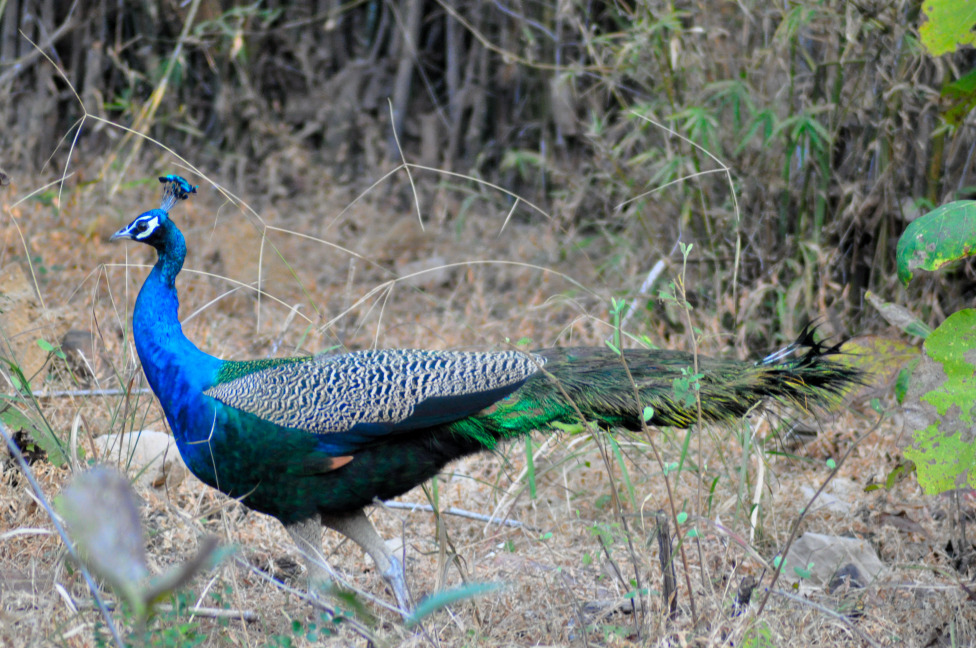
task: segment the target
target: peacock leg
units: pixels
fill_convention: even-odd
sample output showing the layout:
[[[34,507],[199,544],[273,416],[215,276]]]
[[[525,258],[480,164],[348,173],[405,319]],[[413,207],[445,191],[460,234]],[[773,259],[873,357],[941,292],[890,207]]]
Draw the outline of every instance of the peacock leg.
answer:
[[[412,608],[406,586],[403,566],[397,558],[388,548],[362,509],[355,512],[339,516],[323,516],[320,523],[337,531],[354,541],[368,554],[372,557],[381,575],[394,592],[401,612],[405,617]]]
[[[322,544],[322,522],[317,514],[302,521],[286,525],[286,529],[299,549],[305,561],[308,572],[309,592],[314,595],[320,587],[331,582],[330,574],[325,565],[324,557],[321,550]]]

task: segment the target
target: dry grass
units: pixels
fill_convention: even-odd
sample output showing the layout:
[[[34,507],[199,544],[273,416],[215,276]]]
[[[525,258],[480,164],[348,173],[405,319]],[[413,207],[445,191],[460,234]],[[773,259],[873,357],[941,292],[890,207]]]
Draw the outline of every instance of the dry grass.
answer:
[[[382,535],[406,543],[408,582],[416,597],[466,580],[505,582],[503,590],[428,617],[421,632],[406,631],[396,616],[374,605],[376,645],[747,645],[747,635],[766,627],[770,642],[751,645],[888,645],[965,645],[976,640],[976,618],[945,548],[956,535],[948,500],[924,498],[912,477],[871,493],[861,490],[870,482],[883,482],[898,460],[905,433],[887,389],[879,388],[859,396],[838,418],[821,417],[817,442],[795,448],[776,438],[767,421],[753,421],[757,440],[744,460],[741,440],[750,430],[702,430],[692,441],[689,462],[700,471],[669,475],[677,503],[701,534],[685,543],[686,563],[678,561],[678,616],[665,619],[653,513],[667,507],[664,477],[643,440],[619,437],[627,474],[597,438],[535,436],[536,497],[529,496],[522,443],[455,463],[438,481],[438,505],[496,514],[527,525],[515,528],[403,510],[377,510],[373,516]],[[256,205],[252,214],[225,201],[209,186],[173,213],[188,239],[189,256],[180,286],[183,316],[203,310],[184,325],[188,336],[206,351],[227,358],[261,357],[347,346],[499,347],[529,336],[535,345],[600,344],[613,332],[605,314],[619,274],[639,280],[654,261],[629,253],[627,264],[607,272],[600,244],[584,247],[586,233],[563,230],[543,216],[522,209],[503,227],[510,207],[498,198],[467,203],[443,187],[423,193],[425,230],[420,228],[409,190],[396,183],[381,186],[345,211],[351,197],[323,186],[294,197],[262,198],[234,188]],[[13,203],[32,188],[17,182],[0,194],[5,218],[2,264],[32,262],[44,301],[77,328],[94,331],[105,358],[101,386],[142,385],[128,336],[130,307],[152,255],[147,250],[106,244],[107,235],[156,201],[156,186],[129,187],[110,197],[105,186],[77,187],[68,183],[57,210],[33,200]],[[141,489],[151,565],[157,570],[190,556],[205,533],[239,547],[236,557],[195,581],[187,601],[256,613],[256,621],[192,619],[205,645],[275,646],[273,636],[289,637],[298,646],[315,643],[295,633],[292,623],[318,623],[313,608],[264,575],[302,589],[301,570],[291,567],[298,554],[282,527],[190,479],[169,490]],[[7,463],[0,480],[0,644],[92,646],[99,618],[79,574],[65,564],[63,546],[15,467]],[[807,499],[801,487],[817,488],[831,475],[826,460],[839,460],[878,418],[866,402],[876,395],[889,415],[853,449],[837,475],[854,483],[847,515],[812,506],[798,530],[867,538],[890,570],[864,591],[864,617],[854,620],[828,613],[842,603],[815,584],[793,590],[783,581],[764,609],[732,617],[730,603],[743,576],[759,577],[789,537]],[[130,428],[164,428],[159,406],[146,396],[123,403],[119,397],[47,399],[41,402],[54,429],[66,434],[79,411],[83,416],[81,448],[89,448],[87,436]],[[358,547],[329,533],[324,553],[348,585],[387,602],[391,598]],[[702,352],[731,352],[715,315],[695,311],[691,317],[704,332]],[[71,473],[42,462],[32,467],[49,498],[61,490]],[[436,280],[383,287],[397,273],[461,263],[437,270]],[[666,463],[678,460],[684,432],[655,433]],[[633,327],[664,346],[687,346],[645,320]],[[43,388],[72,388],[64,369],[51,364]],[[759,527],[751,531],[747,511],[761,473]],[[362,638],[340,627],[323,645],[364,644]],[[633,578],[652,591],[632,609]],[[415,489],[403,501],[428,503],[423,490]],[[191,617],[159,621],[173,628]]]

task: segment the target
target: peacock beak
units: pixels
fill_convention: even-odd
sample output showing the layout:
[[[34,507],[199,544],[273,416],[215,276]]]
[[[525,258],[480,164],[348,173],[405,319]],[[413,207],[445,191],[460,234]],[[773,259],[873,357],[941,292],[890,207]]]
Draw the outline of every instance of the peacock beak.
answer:
[[[116,232],[110,237],[110,241],[116,241],[126,239],[132,239],[133,237],[130,230],[132,224],[129,224]]]

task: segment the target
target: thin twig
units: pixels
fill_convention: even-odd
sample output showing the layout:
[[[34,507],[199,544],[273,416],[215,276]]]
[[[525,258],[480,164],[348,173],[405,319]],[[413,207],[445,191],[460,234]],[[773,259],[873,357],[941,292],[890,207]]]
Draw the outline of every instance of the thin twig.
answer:
[[[519,521],[510,519],[500,519],[492,516],[456,508],[451,507],[446,509],[442,509],[436,512],[440,514],[452,515],[475,520],[491,524],[491,523],[516,528],[525,529],[531,531],[539,531],[539,528],[531,526]],[[435,512],[434,508],[429,504],[425,504],[401,502],[384,502],[383,506],[387,508],[405,510],[413,512],[418,511],[433,513]]]
[[[663,510],[659,510],[655,516],[657,525],[656,534],[659,547],[659,556],[663,578],[663,595],[664,603],[669,610],[668,619],[674,621],[677,617],[677,599],[676,574],[673,557],[668,514]]]
[[[676,531],[681,528],[677,518],[678,509],[675,500],[675,495],[669,477],[669,471],[665,466],[663,458],[654,441],[650,429],[650,423],[644,417],[641,409],[641,428],[646,440],[663,475],[663,480],[666,490],[670,516],[675,526]],[[684,542],[679,540],[678,549],[683,567],[683,574],[686,586],[693,623],[698,624],[697,608],[693,589],[691,584],[689,564],[684,547]],[[624,353],[620,353],[619,357],[633,391],[635,402],[640,409],[641,407],[641,398],[639,390],[634,380]],[[679,471],[676,475],[675,488],[677,487]],[[701,413],[699,408],[699,422],[701,419]],[[697,356],[695,358],[697,364]]]
[[[31,391],[31,397],[37,398],[87,397],[106,396],[123,396],[145,394],[151,393],[150,388],[143,388],[127,389],[116,388],[112,389],[96,389],[72,390]],[[8,398],[12,400],[19,397],[17,395],[5,394],[0,394],[0,397]]]
[[[244,610],[193,606],[195,607],[182,607],[179,611],[202,617],[218,619],[229,619],[240,620],[246,622],[255,622],[261,620],[256,612],[251,610]],[[158,604],[154,606],[154,610],[161,612],[173,612],[177,609],[171,604]],[[75,602],[76,607],[80,609],[93,608],[92,604],[81,602],[82,603]],[[109,601],[105,603],[107,608],[114,611],[118,606],[114,601]]]

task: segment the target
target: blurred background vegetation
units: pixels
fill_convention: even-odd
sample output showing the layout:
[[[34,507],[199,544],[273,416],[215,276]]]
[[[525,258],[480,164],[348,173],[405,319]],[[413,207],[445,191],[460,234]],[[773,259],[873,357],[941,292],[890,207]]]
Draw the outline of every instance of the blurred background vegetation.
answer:
[[[621,274],[636,254],[647,269],[659,258],[680,264],[678,241],[695,244],[688,261],[689,298],[757,348],[769,349],[772,331],[789,338],[807,316],[825,316],[836,331],[856,332],[884,326],[863,300],[869,290],[912,306],[932,324],[976,298],[976,273],[971,261],[902,289],[895,278],[894,248],[901,231],[929,206],[976,193],[973,92],[957,84],[976,64],[972,49],[934,59],[918,43],[922,3],[916,0],[805,0],[786,2],[697,0],[600,3],[577,0],[389,0],[233,3],[204,0],[134,3],[97,1],[5,0],[0,2],[0,166],[22,179],[37,175],[37,187],[69,169],[75,182],[88,182],[163,152],[107,122],[148,134],[239,189],[288,198],[333,185],[360,192],[404,159],[495,183],[545,207],[560,227],[592,246],[609,283],[634,294],[643,279]],[[402,193],[387,208],[408,213],[411,203],[405,178]],[[703,152],[644,118],[672,129],[709,153]],[[434,187],[445,177],[427,173],[420,181]],[[661,308],[648,298],[650,315]]]

